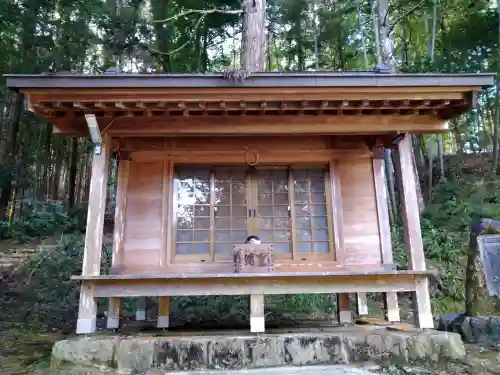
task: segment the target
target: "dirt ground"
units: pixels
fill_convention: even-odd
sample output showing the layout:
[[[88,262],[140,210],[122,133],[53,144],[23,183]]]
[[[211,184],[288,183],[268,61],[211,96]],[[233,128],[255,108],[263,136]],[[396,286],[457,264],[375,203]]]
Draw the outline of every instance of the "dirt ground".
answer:
[[[49,367],[51,349],[54,342],[63,338],[62,334],[55,332],[38,332],[25,326],[1,326],[0,331],[0,375],[47,375],[51,374]],[[405,366],[389,366],[384,368],[373,364],[360,364],[359,367],[373,373],[393,375],[500,375],[500,344],[491,346],[467,345],[467,360],[462,363],[445,363],[441,364],[417,363]],[[306,367],[301,370],[292,372],[307,375]]]

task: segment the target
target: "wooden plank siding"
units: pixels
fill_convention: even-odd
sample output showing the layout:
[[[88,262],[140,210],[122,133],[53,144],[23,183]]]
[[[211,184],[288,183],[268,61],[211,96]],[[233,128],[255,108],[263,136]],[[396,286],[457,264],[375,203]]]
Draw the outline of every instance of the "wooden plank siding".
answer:
[[[167,192],[163,193],[163,179],[164,161],[138,162],[131,161],[128,181],[124,249],[124,266],[160,266],[160,259],[164,259],[161,253],[163,243],[162,238],[162,209],[163,195],[169,196]]]
[[[342,203],[342,216],[343,236],[345,264],[381,264],[380,243],[380,233],[378,223],[378,216],[376,204],[376,199],[372,168],[372,160],[369,158],[346,158],[338,160],[337,165],[337,169],[339,174]]]
[[[125,213],[122,237],[123,241],[121,260],[123,268],[119,271],[126,274],[141,273],[149,274],[154,272],[167,273],[229,272],[232,266],[230,260],[215,259],[215,263],[210,259],[202,259],[194,255],[179,259],[175,258],[174,194],[173,170],[178,163],[204,165],[234,164],[245,165],[245,149],[257,152],[259,162],[265,163],[275,159],[279,163],[322,165],[330,164],[325,192],[327,196],[329,239],[333,257],[308,256],[306,260],[301,258],[277,260],[275,271],[337,270],[350,265],[376,269],[381,265],[380,249],[381,245],[371,153],[364,138],[358,137],[345,137],[341,142],[335,137],[282,137],[278,143],[274,137],[252,137],[214,138],[209,141],[205,138],[171,138],[150,140],[156,150],[148,150],[146,139],[134,146],[145,151],[131,152],[132,160],[122,163],[127,166],[126,201],[121,204]],[[129,141],[120,144],[129,149],[134,147]],[[157,151],[160,145],[166,150]]]

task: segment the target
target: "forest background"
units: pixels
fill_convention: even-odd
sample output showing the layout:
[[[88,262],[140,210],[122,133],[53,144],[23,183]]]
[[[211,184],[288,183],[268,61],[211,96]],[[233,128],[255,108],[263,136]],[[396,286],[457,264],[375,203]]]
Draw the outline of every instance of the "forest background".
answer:
[[[0,0],[0,73],[103,73],[111,67],[124,72],[217,72],[240,67],[244,4],[238,0]],[[76,321],[78,285],[69,280],[71,274],[80,274],[93,146],[88,138],[66,138],[53,134],[51,126],[25,111],[22,97],[6,89],[4,78],[0,76],[0,255],[7,257],[12,250],[26,247],[40,249],[14,273],[11,268],[3,271],[0,285],[1,321],[35,329],[54,329],[71,332]],[[267,0],[265,16],[266,44],[264,70],[281,72],[325,70],[340,71],[368,71],[384,64],[397,72],[454,73],[500,72],[500,2],[479,0]],[[420,186],[421,221],[428,264],[440,272],[442,287],[433,297],[433,314],[464,311],[464,287],[469,223],[475,214],[500,220],[500,186],[497,173],[500,118],[500,94],[496,86],[480,94],[476,109],[450,122],[448,131],[437,136],[420,136],[412,138]],[[185,320],[195,323],[216,316],[247,317],[247,302],[232,298],[215,297],[211,298],[176,298],[174,311],[181,311]],[[302,313],[307,316],[332,313],[334,302],[329,296],[278,296],[268,303],[271,314]],[[405,263],[396,189],[392,173],[387,173],[394,246],[398,262]],[[112,227],[116,170],[116,164],[110,171],[107,218]],[[386,152],[386,168],[392,169],[391,154]],[[106,246],[107,261],[102,266],[109,264],[109,242]],[[133,305],[130,301],[126,310],[133,315]]]

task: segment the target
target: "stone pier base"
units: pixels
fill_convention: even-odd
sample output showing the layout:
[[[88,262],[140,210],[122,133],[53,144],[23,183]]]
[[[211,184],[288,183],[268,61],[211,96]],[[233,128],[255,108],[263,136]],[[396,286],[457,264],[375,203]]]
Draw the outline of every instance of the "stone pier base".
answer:
[[[109,334],[97,334],[87,337],[78,337],[57,342],[53,347],[52,358],[52,366],[55,374],[144,374],[156,369],[166,371],[212,369],[232,369],[331,364],[348,364],[366,362],[401,364],[417,361],[444,361],[464,359],[465,351],[460,335],[453,333],[430,330],[391,331],[385,327],[367,326],[344,327],[313,329],[276,330],[265,334],[216,333],[212,332],[199,335],[163,332],[158,336],[143,334],[131,336],[122,336]]]

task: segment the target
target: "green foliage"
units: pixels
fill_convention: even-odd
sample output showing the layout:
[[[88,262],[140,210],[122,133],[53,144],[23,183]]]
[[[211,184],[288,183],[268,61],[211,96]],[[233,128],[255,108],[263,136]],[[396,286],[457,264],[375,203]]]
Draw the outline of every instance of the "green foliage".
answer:
[[[0,239],[11,239],[20,243],[27,243],[34,239],[58,234],[78,232],[83,232],[86,222],[86,207],[80,207],[69,210],[65,205],[60,202],[54,201],[42,201],[24,200],[19,203],[22,208],[22,217],[18,220],[14,221],[10,227],[7,221],[0,221]]]
[[[0,303],[2,307],[1,314],[8,315],[1,318],[17,321],[21,320],[40,327],[57,328],[72,330],[76,323],[79,292],[79,284],[71,279],[72,275],[81,274],[81,270],[83,258],[83,236],[71,235],[62,237],[62,243],[56,248],[51,248],[38,253],[27,261],[18,272],[2,279],[6,292],[0,295]],[[104,254],[101,269],[102,274],[108,273],[111,261],[111,248],[103,247]]]
[[[421,220],[421,224],[425,255],[428,265],[438,270],[442,284],[441,294],[433,300],[434,314],[463,311],[465,298],[465,274],[466,254],[469,238],[469,225],[474,214],[482,217],[496,219],[500,218],[500,181],[494,180],[486,180],[472,176],[441,184],[434,195],[434,200],[426,207]],[[395,259],[398,264],[406,264],[402,229],[399,224],[393,231],[393,244],[395,255]]]

